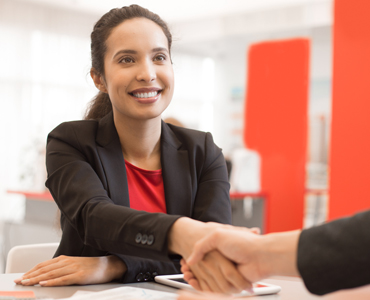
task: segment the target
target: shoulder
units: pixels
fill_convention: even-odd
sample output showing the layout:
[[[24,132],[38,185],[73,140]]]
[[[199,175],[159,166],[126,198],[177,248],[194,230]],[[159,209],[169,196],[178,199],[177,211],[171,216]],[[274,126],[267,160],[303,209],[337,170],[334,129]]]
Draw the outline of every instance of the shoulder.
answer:
[[[77,121],[64,122],[59,125],[50,132],[48,136],[48,143],[51,139],[55,139],[62,140],[68,142],[78,142],[91,140],[95,140],[98,128],[98,121],[92,120],[81,120]]]
[[[207,144],[216,146],[214,143],[213,138],[211,133],[197,130],[180,127],[170,124],[164,123],[169,129],[180,143],[184,146],[190,146],[195,147],[195,146],[203,148],[207,146]]]
[[[211,133],[176,126],[169,124],[164,123],[163,126],[164,142],[171,144],[175,147],[180,150],[187,150],[189,155],[193,157],[196,161],[201,162],[206,164],[211,163],[216,159],[222,156],[222,150],[214,143],[213,138]]]

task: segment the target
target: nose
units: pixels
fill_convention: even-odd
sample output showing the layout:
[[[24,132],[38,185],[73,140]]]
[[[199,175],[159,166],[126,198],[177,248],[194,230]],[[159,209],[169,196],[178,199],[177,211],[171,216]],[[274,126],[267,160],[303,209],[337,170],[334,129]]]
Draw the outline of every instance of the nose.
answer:
[[[155,66],[154,66],[152,61],[146,61],[141,64],[140,63],[139,69],[137,75],[137,80],[140,81],[150,82],[155,80],[156,78],[156,71]]]

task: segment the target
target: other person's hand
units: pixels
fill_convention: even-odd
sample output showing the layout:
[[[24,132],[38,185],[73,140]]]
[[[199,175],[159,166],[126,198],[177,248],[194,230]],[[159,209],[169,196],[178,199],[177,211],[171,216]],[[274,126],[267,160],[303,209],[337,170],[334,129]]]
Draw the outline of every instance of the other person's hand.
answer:
[[[195,287],[197,283],[192,281],[198,279],[196,274],[189,273],[189,268],[192,272],[192,266],[202,260],[205,254],[211,251],[217,250],[236,264],[238,269],[245,279],[252,283],[273,275],[290,275],[295,276],[299,275],[296,265],[296,260],[297,248],[300,231],[282,232],[260,236],[242,228],[230,227],[219,228],[215,230],[195,244],[193,253],[186,261],[187,265],[183,264],[184,272],[188,274],[183,276]]]
[[[213,288],[212,291],[222,293],[226,293],[231,291],[235,293],[239,292],[242,290],[247,290],[251,291],[251,285],[248,280],[248,285],[245,285],[243,289],[236,290],[233,288],[237,284],[232,284],[227,286],[228,281],[230,280],[231,276],[235,276],[233,272],[227,273],[232,270],[231,266],[237,268],[234,263],[225,258],[222,254],[220,261],[218,257],[215,257],[213,261],[222,271],[223,276],[213,279],[213,285],[219,286],[222,288],[220,289]],[[181,261],[181,270],[184,275],[184,279],[193,287],[197,290],[208,291],[211,289],[204,288],[205,284],[203,279],[198,280],[197,276],[193,273],[194,267],[192,269],[183,258]],[[211,276],[211,274],[215,274],[209,264],[212,260],[212,257],[206,257],[215,251],[213,250],[207,254],[205,254],[204,259],[199,261],[203,263],[203,268],[210,271],[206,272]],[[245,232],[257,234],[260,234],[260,228],[251,228],[226,226],[225,225],[224,229],[237,230],[235,229]],[[236,277],[237,282],[241,282],[238,277]],[[240,275],[237,271],[236,275]]]
[[[198,290],[222,293],[238,293],[245,289],[251,289],[251,283],[242,276],[235,265],[217,251],[210,251],[203,260],[193,264],[189,269],[197,280],[197,284],[192,285]],[[205,223],[186,218],[180,218],[173,225],[169,233],[169,250],[182,256],[186,260],[190,255],[195,243],[218,228],[227,228],[232,226],[211,222]]]
[[[126,265],[120,259],[113,255],[109,256],[95,257],[78,257],[62,256],[40,263],[22,276],[22,277],[13,281],[17,284],[28,286],[39,284],[42,286],[62,286],[75,284],[80,285],[105,283],[121,277],[127,270]]]
[[[202,291],[221,293],[238,293],[244,290],[251,290],[251,283],[246,280],[239,272],[236,265],[219,252],[215,250],[206,254],[203,259],[191,267],[187,266],[184,259],[181,260],[182,270],[185,280],[197,290]]]

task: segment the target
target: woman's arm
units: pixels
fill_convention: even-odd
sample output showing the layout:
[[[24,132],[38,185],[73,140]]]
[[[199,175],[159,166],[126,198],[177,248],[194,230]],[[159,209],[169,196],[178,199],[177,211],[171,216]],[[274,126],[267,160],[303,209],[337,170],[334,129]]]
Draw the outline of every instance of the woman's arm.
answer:
[[[111,176],[110,172],[121,174],[124,169],[123,159],[118,137],[102,149],[95,141],[97,122],[90,122],[81,122],[63,123],[50,133],[48,139],[46,159],[48,178],[46,184],[64,217],[63,234],[61,246],[63,250],[61,254],[84,256],[87,248],[109,252],[136,256],[147,257],[158,260],[169,261],[167,246],[167,234],[171,226],[180,216],[144,212],[131,209],[121,204],[129,205],[128,194],[118,192],[124,184],[117,180],[117,186],[108,185],[107,176]],[[154,237],[153,243],[144,243],[138,242],[137,237],[143,234]],[[78,241],[69,242],[68,237],[70,233],[78,237]],[[101,160],[109,158],[109,163],[103,166]],[[115,198],[111,198],[111,193],[116,193]]]

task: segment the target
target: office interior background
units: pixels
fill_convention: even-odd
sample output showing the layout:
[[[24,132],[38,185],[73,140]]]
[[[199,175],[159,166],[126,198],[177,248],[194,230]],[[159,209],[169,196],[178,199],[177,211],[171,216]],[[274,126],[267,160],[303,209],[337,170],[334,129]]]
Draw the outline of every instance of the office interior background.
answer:
[[[81,119],[88,103],[97,92],[89,75],[90,65],[90,34],[93,26],[100,16],[112,8],[137,3],[160,15],[169,25],[173,35],[172,59],[175,72],[175,92],[172,102],[162,117],[174,117],[190,128],[211,132],[226,157],[233,158],[235,151],[246,148],[243,142],[244,111],[247,75],[247,51],[252,44],[264,41],[304,37],[310,39],[310,66],[308,122],[308,143],[306,173],[306,188],[326,190],[328,180],[328,156],[331,115],[332,47],[333,4],[331,0],[196,0],[181,1],[159,0],[155,1],[77,0],[0,0],[0,108],[2,115],[0,122],[2,146],[0,150],[0,242],[1,248],[0,273],[9,246],[18,243],[17,239],[29,232],[25,225],[26,200],[24,195],[8,192],[17,191],[44,192],[46,175],[44,157],[47,133],[62,122]],[[320,194],[319,208],[316,195],[307,195],[303,226],[308,227],[325,221],[327,210],[327,196],[325,192]],[[248,218],[248,199],[244,200],[244,217]],[[254,170],[250,176],[258,177],[258,170]],[[55,237],[58,226],[54,224],[44,223],[51,227],[55,225]],[[40,229],[41,235],[46,238],[49,233],[45,233]],[[258,178],[251,178],[251,182],[258,182]],[[256,188],[256,184],[250,184],[252,190]],[[50,217],[56,220],[57,215]],[[29,236],[23,239],[29,241]]]

